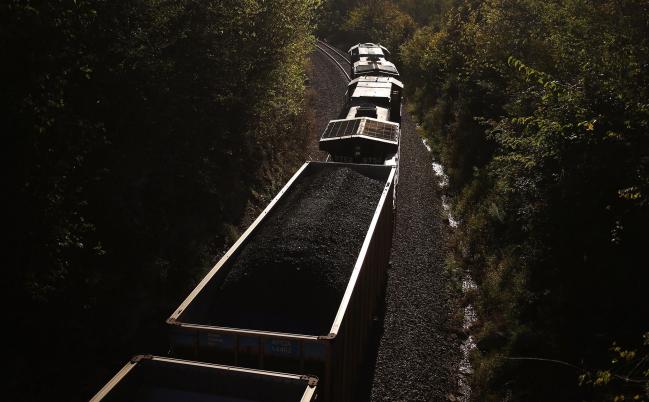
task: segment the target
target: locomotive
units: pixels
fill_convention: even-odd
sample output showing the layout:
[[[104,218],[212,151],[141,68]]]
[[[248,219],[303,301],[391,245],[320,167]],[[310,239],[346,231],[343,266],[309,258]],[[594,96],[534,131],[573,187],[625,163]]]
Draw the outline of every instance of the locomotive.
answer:
[[[329,153],[333,161],[353,163],[386,164],[396,165],[399,147],[401,112],[401,101],[403,85],[397,78],[381,76],[362,76],[354,79],[349,83],[345,98],[341,119],[331,120],[325,129],[319,142],[320,149]]]
[[[402,110],[403,83],[399,79],[399,74],[395,65],[384,58],[391,53],[384,47],[373,43],[361,43],[349,48],[350,61],[353,79],[349,82],[344,98],[344,102],[339,119],[329,121],[319,141],[319,148],[329,153],[331,161],[339,162],[369,164],[382,164],[396,167],[395,178],[395,187],[398,182],[399,164],[400,127]]]
[[[369,43],[360,43],[351,47],[348,52],[350,56],[350,59],[352,64],[359,61],[362,57],[373,57],[386,59],[387,56],[391,56],[389,50],[383,46],[379,44]]]
[[[384,46],[371,43],[359,43],[349,49],[353,78],[348,84],[339,118],[328,123],[319,140],[319,147],[330,155],[327,162],[307,162],[297,172],[231,248],[207,274],[168,319],[172,357],[137,356],[98,392],[91,401],[226,400],[275,401],[352,401],[368,351],[367,340],[383,296],[382,291],[389,262],[395,213],[394,200],[398,175],[400,131],[403,84],[394,65],[385,58],[391,54]],[[342,293],[332,298],[325,286],[313,282],[313,277],[301,281],[317,259],[327,260],[322,252],[328,256],[342,243],[357,242],[361,251],[343,266],[349,276]],[[270,253],[278,257],[273,266],[241,267],[260,250],[266,250],[277,232],[289,231],[310,214],[319,214],[306,232],[315,234],[315,238],[293,246],[270,244]],[[353,208],[359,204],[366,204],[364,210],[372,212],[367,219],[349,225],[359,227],[366,234],[355,239],[346,238],[337,227],[329,227],[330,208],[351,218],[358,215]],[[373,182],[369,187],[343,185],[352,176],[360,183]],[[295,301],[290,304],[280,295],[295,293]],[[256,271],[266,271],[260,280],[252,281]],[[348,188],[344,194],[332,194],[332,189]],[[288,270],[281,264],[298,264]],[[303,255],[306,262],[293,261]],[[318,237],[324,227],[328,234]],[[334,272],[323,266],[328,276]],[[283,287],[267,289],[278,284]],[[319,192],[319,184],[326,188]]]
[[[386,55],[389,56],[390,52],[384,47],[378,44],[370,43],[362,43],[354,46],[349,49],[351,74],[352,79],[367,75],[372,76],[376,76],[399,77],[399,73],[394,64],[386,59]]]

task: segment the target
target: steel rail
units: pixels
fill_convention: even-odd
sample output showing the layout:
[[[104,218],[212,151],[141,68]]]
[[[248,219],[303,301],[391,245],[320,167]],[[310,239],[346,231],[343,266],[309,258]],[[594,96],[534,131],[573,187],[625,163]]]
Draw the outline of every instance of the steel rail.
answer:
[[[348,73],[346,69],[338,62],[334,56],[333,56],[322,47],[316,43],[316,47],[334,62],[343,73],[348,81],[351,81],[350,75]]]
[[[333,51],[339,55],[340,57],[344,59],[347,64],[351,65],[351,63],[346,54],[345,54],[338,49],[321,40],[317,39],[317,43],[318,41],[320,44],[325,46],[329,49]]]

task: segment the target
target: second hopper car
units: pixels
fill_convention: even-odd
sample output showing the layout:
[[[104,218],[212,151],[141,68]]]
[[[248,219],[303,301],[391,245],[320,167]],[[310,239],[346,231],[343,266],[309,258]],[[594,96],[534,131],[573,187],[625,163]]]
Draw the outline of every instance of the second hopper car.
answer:
[[[194,402],[315,402],[318,379],[312,377],[271,372],[146,355],[141,355],[133,358],[92,398],[90,402],[167,402],[171,401]]]

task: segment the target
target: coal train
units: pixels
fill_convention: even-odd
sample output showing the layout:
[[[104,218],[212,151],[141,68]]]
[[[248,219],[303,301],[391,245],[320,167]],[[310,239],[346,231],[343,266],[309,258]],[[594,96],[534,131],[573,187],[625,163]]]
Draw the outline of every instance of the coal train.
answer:
[[[167,320],[170,337],[170,357],[137,355],[95,395],[92,401],[315,401],[353,401],[367,360],[369,335],[382,300],[391,247],[398,176],[401,109],[403,85],[386,47],[371,43],[360,43],[349,49],[352,78],[348,85],[340,117],[328,123],[319,140],[319,147],[330,155],[326,162],[305,162],[252,224],[207,274]]]

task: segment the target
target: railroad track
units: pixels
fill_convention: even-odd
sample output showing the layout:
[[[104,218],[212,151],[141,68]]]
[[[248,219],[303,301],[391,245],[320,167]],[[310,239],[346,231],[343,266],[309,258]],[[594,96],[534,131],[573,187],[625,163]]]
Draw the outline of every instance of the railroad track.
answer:
[[[349,58],[347,54],[342,52],[338,49],[321,40],[318,40],[319,44],[322,45],[330,50],[334,52],[338,55],[344,60],[346,64],[351,64]]]
[[[347,69],[351,64],[349,60],[344,53],[341,52],[337,49],[322,41],[318,40],[317,39],[316,44],[317,49],[324,53],[327,57],[331,59],[342,72],[348,81],[352,80]]]

